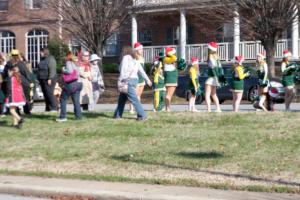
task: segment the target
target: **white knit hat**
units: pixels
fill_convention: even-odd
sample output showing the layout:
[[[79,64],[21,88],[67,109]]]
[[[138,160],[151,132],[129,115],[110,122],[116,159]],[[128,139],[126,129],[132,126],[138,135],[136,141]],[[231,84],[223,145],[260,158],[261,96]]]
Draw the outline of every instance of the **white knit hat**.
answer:
[[[96,54],[92,54],[90,57],[90,61],[89,59],[90,62],[94,61],[98,61],[102,59]]]

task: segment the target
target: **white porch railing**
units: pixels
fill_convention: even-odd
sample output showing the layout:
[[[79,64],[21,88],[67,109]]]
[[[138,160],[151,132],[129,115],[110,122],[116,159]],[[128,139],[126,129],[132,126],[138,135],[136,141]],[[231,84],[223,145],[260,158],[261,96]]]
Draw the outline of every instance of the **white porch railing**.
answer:
[[[188,0],[135,0],[134,3],[135,6],[146,5],[144,6],[151,5],[165,5],[169,4],[182,3],[186,2]]]
[[[258,53],[265,51],[260,41],[245,41],[240,43],[240,55],[243,55],[247,61],[255,60]],[[197,57],[201,62],[205,62],[207,59],[207,44],[193,44],[186,46],[186,59],[189,63],[193,57]],[[229,62],[233,60],[234,56],[234,46],[232,42],[226,43],[219,43],[218,53],[222,62]],[[149,47],[144,47],[144,57],[146,63],[152,63],[155,57],[158,56],[159,52],[165,52],[166,47],[174,47],[178,52],[179,46],[151,46]],[[277,44],[276,55],[275,53],[275,58],[278,59],[282,58],[282,52],[286,49],[291,49],[291,40],[280,40]],[[300,39],[299,41],[299,53],[300,51]]]

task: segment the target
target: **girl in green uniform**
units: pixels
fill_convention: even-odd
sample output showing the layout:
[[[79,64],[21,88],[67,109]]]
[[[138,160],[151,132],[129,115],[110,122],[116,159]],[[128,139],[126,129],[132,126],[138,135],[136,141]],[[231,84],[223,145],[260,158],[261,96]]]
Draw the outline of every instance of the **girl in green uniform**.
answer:
[[[293,63],[290,62],[292,55],[290,51],[286,50],[283,53],[283,60],[281,65],[282,75],[283,73],[282,79],[282,83],[285,88],[285,101],[286,111],[290,111],[290,105],[295,95],[294,93],[295,81],[295,73],[297,70],[297,66]]]
[[[199,78],[200,74],[199,69],[199,60],[196,58],[192,58],[192,65],[189,71],[190,76],[189,89],[191,92],[191,96],[189,99],[189,111],[192,112],[198,112],[198,111],[195,106],[196,97],[200,95],[201,95],[201,88],[199,82]]]
[[[219,100],[217,94],[217,87],[220,87],[221,85],[220,81],[220,77],[224,77],[221,62],[217,53],[218,44],[214,42],[210,42],[208,46],[208,78],[205,83],[205,98],[207,106],[208,112],[211,112],[211,96],[217,108],[217,112],[222,112],[220,107]]]
[[[154,79],[153,85],[154,93],[154,112],[158,112],[162,111],[165,105],[164,103],[165,99],[166,92],[165,83],[162,66],[162,62],[160,58],[158,57],[156,57],[154,63],[154,73],[153,71]]]
[[[163,62],[164,68],[164,76],[166,89],[165,106],[166,108],[164,109],[168,112],[170,112],[170,106],[172,97],[175,91],[177,86],[178,77],[178,73],[177,64],[176,66],[177,61],[176,50],[173,48],[166,48],[166,57],[165,57]]]
[[[140,63],[144,70],[145,70],[145,65],[143,55],[143,45],[141,43],[137,42],[134,45],[134,51],[136,51],[137,55],[137,59]],[[139,74],[138,75],[138,82],[136,90],[137,96],[140,102],[141,102],[141,97],[144,90],[145,82],[144,78]],[[134,114],[134,110],[132,104],[130,104],[130,113],[133,114]]]
[[[257,66],[258,84],[259,82],[258,86],[259,102],[259,104],[258,102],[259,107],[265,111],[268,111],[264,105],[267,96],[269,84],[268,75],[268,68],[267,64],[265,60],[265,53],[260,53],[257,55],[256,68]]]
[[[234,112],[238,112],[239,110],[239,106],[242,99],[244,88],[244,79],[250,75],[249,72],[245,73],[244,71],[244,67],[242,65],[244,58],[241,56],[236,56],[235,59],[235,64],[233,65],[232,76],[231,90],[233,95],[233,108]]]

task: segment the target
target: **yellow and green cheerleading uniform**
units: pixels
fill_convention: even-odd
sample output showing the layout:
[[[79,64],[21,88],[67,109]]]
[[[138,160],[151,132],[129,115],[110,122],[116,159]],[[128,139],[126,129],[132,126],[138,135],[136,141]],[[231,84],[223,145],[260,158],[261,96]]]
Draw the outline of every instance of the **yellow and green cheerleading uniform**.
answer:
[[[295,85],[295,74],[298,70],[297,69],[297,65],[295,63],[283,62],[282,65],[282,72],[283,74],[282,79],[282,83],[284,87],[294,87]]]
[[[267,93],[268,91],[269,82],[268,77],[268,70],[267,72],[268,68],[267,63],[264,61],[262,61],[258,63],[257,68],[258,68],[257,70],[258,82],[259,88],[261,88],[263,93]]]
[[[197,96],[201,95],[201,90],[202,92],[201,87],[199,81],[199,74],[197,74],[196,69],[192,66],[189,71],[190,78],[189,85],[189,90],[191,91],[192,95]]]
[[[138,75],[138,82],[137,86],[145,86],[145,81],[143,77],[139,74]],[[140,59],[139,60],[139,61],[144,70],[145,70],[145,66],[144,59],[142,58]]]
[[[247,76],[247,75],[244,71],[244,67],[240,65],[239,64],[236,68],[235,66],[232,72],[232,76],[231,89],[232,92],[243,92],[244,90],[244,80]]]
[[[215,86],[221,86],[220,83],[222,83],[226,80],[222,80],[224,79],[224,75],[222,67],[221,62],[218,56],[214,55],[211,55],[208,62],[208,78],[205,83],[205,84]]]
[[[154,74],[154,82],[153,86],[154,90],[154,110],[157,111],[162,111],[165,105],[164,104],[166,92],[165,84],[165,80],[163,75],[162,64],[163,63],[159,62],[158,67],[155,69]]]
[[[178,84],[178,70],[176,65],[177,61],[177,56],[175,55],[171,55],[173,56],[169,56],[165,57],[163,62],[164,64],[164,76],[165,86],[177,86]]]

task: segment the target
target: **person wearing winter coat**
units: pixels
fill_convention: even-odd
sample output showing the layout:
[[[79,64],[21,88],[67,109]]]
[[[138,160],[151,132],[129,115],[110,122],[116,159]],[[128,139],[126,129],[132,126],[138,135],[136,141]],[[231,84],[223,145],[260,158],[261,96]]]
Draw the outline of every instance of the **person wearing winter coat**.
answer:
[[[103,93],[105,88],[102,74],[99,68],[98,62],[101,60],[96,54],[92,54],[90,58],[91,71],[92,75],[92,80],[93,96],[93,100],[94,104],[93,104],[91,109],[94,110],[96,106],[101,94]]]
[[[83,51],[82,57],[77,64],[78,68],[79,67],[80,76],[79,83],[80,81],[83,85],[83,87],[80,94],[80,103],[84,111],[85,110],[89,110],[89,108],[91,108],[94,103],[93,96],[92,79],[93,79],[92,75],[91,68],[89,60],[90,55],[89,52],[85,51],[84,53]]]

